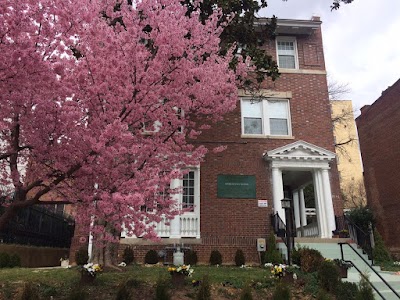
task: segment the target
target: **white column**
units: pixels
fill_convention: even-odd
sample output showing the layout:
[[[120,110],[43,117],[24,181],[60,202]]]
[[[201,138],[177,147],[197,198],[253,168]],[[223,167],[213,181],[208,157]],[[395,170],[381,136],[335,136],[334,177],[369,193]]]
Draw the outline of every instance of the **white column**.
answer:
[[[300,215],[299,204],[299,192],[300,191],[297,190],[293,191],[293,199],[294,213],[295,223],[296,229],[300,227],[301,225]]]
[[[170,238],[179,238],[181,237],[180,226],[180,215],[176,215],[170,222]],[[181,187],[181,180],[177,179],[173,179],[170,185],[171,189],[175,189]],[[174,194],[172,197],[180,207],[181,204],[181,200],[180,202],[181,194],[181,193],[177,194]]]
[[[283,209],[282,208],[281,201],[284,197],[283,186],[282,172],[279,168],[275,167],[272,167],[272,184],[273,196],[274,212],[279,214],[280,218],[285,222],[285,213]]]
[[[321,238],[327,238],[328,236],[327,230],[328,231],[325,212],[324,205],[324,195],[320,170],[315,170],[313,173],[314,182],[314,186],[315,200],[317,217],[319,233]]]
[[[300,216],[301,226],[305,226],[307,225],[307,221],[305,209],[306,209],[305,204],[304,194],[304,190],[302,187],[299,191],[300,209]]]
[[[336,228],[334,211],[332,197],[331,189],[328,170],[326,169],[322,169],[321,172],[322,182],[324,194],[324,200],[326,218],[329,236],[330,237],[332,237],[332,231]]]

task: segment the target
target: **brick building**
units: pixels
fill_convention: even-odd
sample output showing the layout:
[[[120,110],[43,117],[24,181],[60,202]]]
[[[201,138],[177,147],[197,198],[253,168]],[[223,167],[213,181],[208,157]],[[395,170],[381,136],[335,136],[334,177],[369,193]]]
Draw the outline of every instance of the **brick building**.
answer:
[[[335,227],[335,215],[343,215],[343,206],[340,194],[339,181],[334,151],[334,142],[323,49],[320,19],[315,17],[310,20],[278,20],[275,39],[269,40],[264,46],[278,62],[282,76],[276,81],[266,80],[258,91],[251,94],[241,91],[235,110],[224,117],[223,121],[216,124],[196,141],[212,149],[218,146],[227,146],[226,150],[220,153],[209,152],[200,166],[196,166],[182,179],[171,183],[172,187],[183,186],[183,193],[175,196],[178,201],[192,210],[174,218],[168,225],[162,222],[156,226],[162,242],[156,243],[122,234],[120,250],[130,245],[134,248],[136,260],[141,263],[145,254],[149,249],[164,250],[182,244],[196,251],[200,262],[207,263],[213,249],[219,250],[223,256],[223,263],[232,263],[237,249],[243,250],[247,262],[260,262],[257,250],[257,238],[266,238],[273,233],[270,216],[276,212],[285,221],[280,199],[288,197],[293,199],[295,225],[303,236],[330,238]],[[303,190],[309,184],[314,184],[315,207],[306,207]],[[75,236],[71,251],[79,245],[79,236]],[[267,19],[258,19],[261,24]]]
[[[258,262],[256,243],[257,238],[266,238],[273,233],[270,222],[270,215],[277,212],[284,221],[281,199],[285,197],[293,198],[293,203],[296,228],[303,227],[303,235],[330,238],[335,227],[335,215],[341,215],[343,210],[334,150],[334,143],[328,94],[321,31],[321,22],[318,17],[311,20],[278,20],[277,37],[266,43],[265,47],[278,62],[282,76],[275,82],[266,80],[258,92],[250,94],[242,91],[236,109],[197,140],[211,149],[217,146],[226,146],[227,150],[217,154],[210,151],[201,165],[194,168],[180,181],[170,184],[184,187],[183,195],[177,195],[177,200],[192,208],[192,212],[187,212],[171,221],[169,225],[159,224],[157,229],[163,241],[158,244],[122,234],[121,248],[130,243],[135,248],[135,256],[139,262],[148,249],[160,250],[175,244],[183,244],[197,251],[200,262],[208,262],[212,250],[217,249],[222,253],[224,263],[233,262],[236,249],[243,249],[247,262]],[[310,183],[314,185],[315,197],[315,207],[310,211],[316,215],[316,222],[308,225],[304,200],[303,188]],[[259,23],[268,21],[260,18]]]
[[[371,105],[364,106],[361,110],[361,114],[356,120],[359,136],[360,145],[364,168],[364,177],[367,194],[367,201],[372,210],[377,221],[377,228],[382,235],[387,245],[393,253],[400,254],[400,231],[398,215],[400,204],[400,185],[398,181],[400,177],[400,80],[399,80],[382,93],[382,95]]]

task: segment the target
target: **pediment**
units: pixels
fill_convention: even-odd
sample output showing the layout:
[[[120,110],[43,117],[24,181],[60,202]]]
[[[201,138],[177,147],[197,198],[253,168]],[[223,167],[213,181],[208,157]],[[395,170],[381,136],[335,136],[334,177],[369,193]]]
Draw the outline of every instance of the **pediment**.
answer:
[[[290,144],[283,146],[267,152],[264,156],[264,159],[269,160],[320,160],[329,161],[335,158],[336,154],[332,152],[323,148],[301,140]]]

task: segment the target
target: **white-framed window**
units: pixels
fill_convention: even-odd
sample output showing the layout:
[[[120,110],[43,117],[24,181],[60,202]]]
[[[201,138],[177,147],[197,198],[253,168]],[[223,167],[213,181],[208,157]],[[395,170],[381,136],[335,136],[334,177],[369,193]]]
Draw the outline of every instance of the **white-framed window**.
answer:
[[[182,199],[182,208],[185,209],[189,209],[189,211],[194,211],[195,202],[196,194],[196,180],[195,171],[192,170],[185,174],[182,181],[183,186]]]
[[[276,39],[277,59],[279,68],[290,69],[297,69],[299,68],[298,63],[298,56],[296,39],[293,37],[277,37]]]
[[[260,100],[256,100],[248,98],[241,99],[242,130],[242,135],[267,136],[291,136],[292,134],[291,128],[290,107],[288,99],[281,99],[269,98]]]

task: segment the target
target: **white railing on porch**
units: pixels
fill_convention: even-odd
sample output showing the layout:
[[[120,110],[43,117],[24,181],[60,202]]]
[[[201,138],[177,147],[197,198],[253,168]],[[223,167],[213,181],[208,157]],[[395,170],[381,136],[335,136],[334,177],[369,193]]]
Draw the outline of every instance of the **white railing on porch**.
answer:
[[[179,216],[180,220],[180,238],[200,238],[200,219],[198,215],[193,213],[188,213]],[[159,237],[164,238],[169,238],[171,235],[171,227],[170,225],[171,221],[167,221],[164,217],[163,220],[156,225],[156,231]],[[121,237],[130,237],[134,238],[137,236],[127,236],[123,230]]]
[[[297,228],[297,236],[300,237],[317,237],[319,236],[318,223],[316,222],[314,222],[307,225],[302,228]]]

